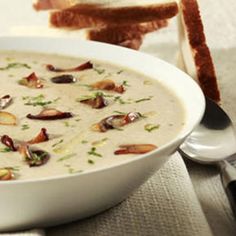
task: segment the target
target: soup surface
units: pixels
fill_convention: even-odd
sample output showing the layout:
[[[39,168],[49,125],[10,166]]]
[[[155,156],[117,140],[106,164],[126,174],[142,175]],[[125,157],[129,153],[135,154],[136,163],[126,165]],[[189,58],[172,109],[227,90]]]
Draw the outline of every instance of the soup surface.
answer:
[[[0,134],[1,138],[0,147],[0,180],[27,179],[33,179],[66,174],[74,174],[92,169],[110,166],[132,159],[136,156],[154,150],[172,139],[179,133],[184,122],[184,110],[178,98],[170,91],[158,82],[133,71],[102,62],[58,55],[52,55],[36,53],[7,51],[0,51]]]

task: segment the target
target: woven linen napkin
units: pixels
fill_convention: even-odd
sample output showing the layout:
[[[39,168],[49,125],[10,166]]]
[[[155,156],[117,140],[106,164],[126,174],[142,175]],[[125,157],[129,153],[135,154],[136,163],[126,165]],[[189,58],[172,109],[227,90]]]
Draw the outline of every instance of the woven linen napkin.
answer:
[[[212,234],[196,196],[190,179],[184,163],[179,154],[174,154],[171,159],[131,196],[120,204],[109,210],[100,214],[84,220],[52,228],[46,230],[46,235],[51,236],[75,236],[80,235],[87,236],[94,235],[98,236],[115,235],[115,236],[132,235],[138,236],[155,235],[196,236],[202,235],[207,236]]]

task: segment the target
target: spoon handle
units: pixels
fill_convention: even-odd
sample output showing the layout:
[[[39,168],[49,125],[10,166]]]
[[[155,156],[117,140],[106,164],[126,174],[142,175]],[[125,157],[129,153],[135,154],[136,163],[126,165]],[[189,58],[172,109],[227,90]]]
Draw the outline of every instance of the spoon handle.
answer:
[[[221,177],[224,188],[228,198],[230,204],[232,209],[235,216],[236,218],[236,170],[229,162],[225,161],[224,161],[220,163],[221,171]]]

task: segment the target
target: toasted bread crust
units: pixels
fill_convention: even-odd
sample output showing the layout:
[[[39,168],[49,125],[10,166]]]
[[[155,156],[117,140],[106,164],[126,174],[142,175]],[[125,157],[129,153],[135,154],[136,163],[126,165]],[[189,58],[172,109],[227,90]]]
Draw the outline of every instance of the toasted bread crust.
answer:
[[[180,8],[182,12],[184,23],[186,27],[187,34],[190,46],[192,49],[195,64],[197,73],[197,77],[199,84],[203,91],[206,96],[212,99],[217,102],[221,101],[220,100],[220,93],[218,88],[216,75],[210,51],[206,43],[206,37],[205,39],[204,29],[201,18],[198,5],[197,0],[181,0],[180,4]]]
[[[97,29],[93,29],[89,30],[88,35],[88,39],[96,41],[105,42],[107,43],[119,45],[138,50],[141,45],[143,36],[148,33],[154,31],[163,27],[167,26],[168,23],[167,20],[157,20],[159,21],[155,21],[144,23],[127,25],[117,26],[109,26]]]
[[[220,93],[218,88],[216,76],[213,63],[211,57],[209,49],[206,44],[205,45],[199,46],[195,49],[195,56],[194,56],[197,69],[197,74],[198,80],[203,91],[206,96],[217,102],[221,101],[220,100]]]
[[[51,14],[50,20],[51,24],[55,27],[62,27],[77,28],[77,29],[89,27],[101,27],[107,25],[130,24],[134,24],[143,22],[147,22],[157,20],[167,19],[175,16],[178,12],[178,7],[176,3],[172,2],[173,3],[161,4],[153,4],[145,6],[123,7],[113,7],[115,8],[100,7],[97,5],[89,5],[79,4],[73,7],[64,10],[53,12]]]

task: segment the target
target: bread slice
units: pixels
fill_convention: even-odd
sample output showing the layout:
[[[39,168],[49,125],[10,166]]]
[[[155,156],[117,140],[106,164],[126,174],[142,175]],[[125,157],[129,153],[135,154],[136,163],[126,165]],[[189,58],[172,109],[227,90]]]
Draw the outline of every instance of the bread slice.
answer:
[[[63,15],[61,24],[56,24],[57,27],[53,29],[64,27],[75,30],[80,29],[86,29],[87,39],[114,44],[138,50],[142,43],[145,34],[152,32],[163,27],[167,26],[167,19],[144,22],[140,22],[137,18],[138,12],[142,12],[142,14],[153,12],[163,13],[163,9],[169,7],[164,4],[171,4],[175,7],[171,8],[177,10],[177,4],[172,0],[140,0],[138,1],[132,0],[58,0],[37,0],[34,4],[35,10],[61,9],[65,9],[51,14],[55,17],[58,13],[61,17]],[[114,24],[115,19],[110,20],[109,17],[113,17],[112,15],[115,10],[118,17],[122,19],[121,23],[116,21]],[[136,18],[130,19],[128,23],[126,16],[132,14],[133,9]],[[103,22],[98,19],[101,14],[103,18]],[[67,17],[62,14],[68,14],[73,16]],[[144,19],[153,19],[148,16]],[[155,16],[155,18],[159,18],[160,16]],[[109,19],[105,20],[106,16]],[[73,31],[67,31],[68,33]]]
[[[198,4],[196,0],[180,0],[180,12],[178,20],[179,24],[179,37],[180,47],[185,68],[187,73],[191,76],[198,82],[204,93],[208,97],[217,102],[221,101],[220,100],[220,93],[218,87],[216,75],[210,51],[206,43],[203,24],[201,18]]]
[[[72,7],[57,11],[51,13],[50,21],[53,27],[58,27],[75,28],[77,29],[93,27],[104,27],[108,25],[118,25],[125,24],[123,25],[136,24],[146,22],[166,19],[170,18],[174,16],[178,13],[178,7],[177,3],[173,0],[141,0],[137,1],[131,0],[122,0],[118,1],[110,0],[103,0],[107,3],[99,4],[83,4],[79,3]],[[79,0],[76,1],[80,2]]]
[[[144,23],[135,24],[118,26],[109,26],[101,28],[97,28],[89,30],[88,32],[88,36],[87,38],[91,40],[103,42],[122,46],[138,50],[142,43],[144,35],[146,34],[167,26],[168,23],[167,20],[157,20],[159,21],[155,21]]]

